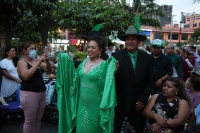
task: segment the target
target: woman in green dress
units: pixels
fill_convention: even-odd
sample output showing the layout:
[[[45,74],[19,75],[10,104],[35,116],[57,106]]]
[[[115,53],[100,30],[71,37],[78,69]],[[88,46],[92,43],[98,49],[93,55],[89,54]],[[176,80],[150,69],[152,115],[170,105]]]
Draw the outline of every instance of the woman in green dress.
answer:
[[[87,49],[87,53],[89,57],[82,62],[77,69],[75,68],[72,60],[67,54],[61,53],[59,59],[56,87],[58,94],[58,99],[59,121],[59,133],[71,133],[76,124],[76,133],[113,133],[113,127],[114,109],[116,105],[116,98],[115,87],[114,74],[116,67],[116,60],[112,57],[111,57],[105,61],[102,57],[105,56],[105,46],[106,42],[102,37],[98,36],[94,36],[89,39],[89,41]]]

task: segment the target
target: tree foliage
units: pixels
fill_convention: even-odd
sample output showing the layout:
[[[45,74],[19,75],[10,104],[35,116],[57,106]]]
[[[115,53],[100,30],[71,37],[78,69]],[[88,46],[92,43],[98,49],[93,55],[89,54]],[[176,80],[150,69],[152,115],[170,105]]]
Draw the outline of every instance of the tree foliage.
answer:
[[[140,16],[141,24],[146,25],[157,27],[162,27],[156,18],[163,15],[161,10],[158,5],[154,4],[154,0],[133,0],[132,4],[127,4],[125,0],[78,0],[74,1],[70,0],[0,0],[0,21],[0,30],[0,39],[4,38],[8,46],[12,37],[18,38],[21,40],[31,40],[35,42],[42,41],[43,46],[47,44],[47,38],[60,37],[60,36],[56,31],[57,28],[64,29],[68,29],[75,32],[76,35],[80,37],[87,34],[93,27],[95,25],[101,23],[103,24],[102,32],[107,37],[111,30],[118,30],[119,33],[124,32],[129,25],[133,25],[133,17],[136,15]]]
[[[200,1],[200,0],[193,0],[193,3],[199,3]]]
[[[75,32],[78,36],[85,35],[92,29],[94,25],[101,23],[103,24],[103,30],[107,30],[111,28],[116,29],[122,28],[127,22],[127,19],[124,19],[124,21],[121,21],[121,16],[122,16],[126,13],[121,11],[117,9],[119,8],[115,8],[115,6],[111,6],[109,2],[95,1],[91,2],[88,0],[84,0],[86,1],[82,1],[67,3],[67,2],[63,5],[61,5],[60,10],[60,14],[62,14],[63,18],[59,23],[61,24],[63,28],[74,29],[76,29]],[[115,24],[118,23],[117,25]]]
[[[193,36],[192,36],[195,41],[196,43],[198,39],[199,41],[200,35],[200,28],[199,28],[195,30]]]
[[[15,30],[15,38],[19,38],[19,42],[26,40],[33,40],[35,42],[40,42],[41,40],[41,36],[38,29],[37,28],[38,24],[37,22],[37,18],[33,15],[31,10],[26,10],[24,14],[18,22],[17,22]]]
[[[200,28],[199,28],[194,31],[194,35],[197,37],[200,37]]]
[[[41,34],[42,41],[45,45],[47,42],[48,32],[53,20],[52,16],[53,12],[53,11],[57,9],[57,4],[58,0],[4,0],[0,1],[0,20],[4,20],[0,22],[0,34],[1,36],[2,34],[6,41],[6,42],[8,46],[11,39],[14,35],[14,33],[19,33],[19,31],[23,32],[25,29],[27,33],[26,38],[24,34],[24,38],[34,39],[33,41],[38,41],[39,37],[35,40],[36,36],[34,35],[39,34]],[[30,34],[34,32],[36,32],[36,34]],[[18,36],[23,36],[22,33]],[[34,21],[36,23],[31,23]]]
[[[197,44],[197,40],[199,40],[200,34],[200,28],[199,28],[195,30],[193,35],[191,36],[192,37],[187,40],[189,42],[187,43],[192,43]]]
[[[103,28],[101,30],[107,37],[106,33],[111,31],[112,30],[116,30],[120,32],[124,32],[128,26],[132,25],[134,24],[133,19],[136,14],[140,16],[142,25],[148,25],[156,27],[161,27],[159,21],[155,19],[158,16],[163,16],[163,14],[160,7],[153,2],[153,0],[137,0],[133,1],[133,6],[126,4],[126,0],[119,1],[113,0],[102,1],[102,0],[91,1],[89,0],[80,0],[76,2],[65,2],[65,4],[61,3],[59,12],[63,17],[62,16],[63,19],[59,21],[59,25],[60,24],[65,28],[72,29],[76,29],[75,32],[78,36],[87,35],[88,31],[90,31],[93,27],[95,25],[100,23],[103,24]]]

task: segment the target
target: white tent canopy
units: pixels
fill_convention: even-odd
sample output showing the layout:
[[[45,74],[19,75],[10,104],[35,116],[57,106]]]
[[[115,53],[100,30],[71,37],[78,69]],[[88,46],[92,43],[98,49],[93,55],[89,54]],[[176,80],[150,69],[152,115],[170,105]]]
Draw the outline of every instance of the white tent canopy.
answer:
[[[117,39],[114,39],[111,41],[119,44],[123,44],[124,46],[125,42],[120,40],[121,39],[115,38]]]

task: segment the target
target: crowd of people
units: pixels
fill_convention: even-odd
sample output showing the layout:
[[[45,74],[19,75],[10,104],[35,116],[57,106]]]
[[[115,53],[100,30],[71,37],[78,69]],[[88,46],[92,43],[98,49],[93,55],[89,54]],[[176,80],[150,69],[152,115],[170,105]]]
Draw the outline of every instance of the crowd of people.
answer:
[[[120,49],[114,49],[114,46],[110,41],[106,47],[107,42],[100,34],[88,36],[87,53],[87,57],[82,61],[73,60],[69,54],[60,52],[58,60],[58,65],[51,61],[48,55],[44,53],[38,58],[34,43],[30,41],[21,42],[18,46],[18,51],[21,56],[20,60],[16,55],[16,49],[13,47],[6,47],[4,56],[1,61],[0,65],[3,75],[0,94],[0,97],[6,97],[12,96],[16,91],[19,83],[21,84],[20,95],[20,102],[22,106],[25,118],[23,129],[23,133],[39,133],[41,120],[46,106],[46,90],[45,83],[48,79],[52,79],[56,82],[57,102],[59,117],[58,129],[60,133],[70,132],[83,133],[118,133],[125,132],[125,127],[136,133],[165,133],[198,132],[200,127],[200,49],[196,50],[196,47],[192,46],[188,48],[178,48],[172,44],[164,45],[160,39],[153,40],[151,47],[145,50],[140,48],[141,41],[146,40],[146,36],[139,33],[137,29],[133,26],[129,26],[125,34],[119,35],[119,39],[125,42],[125,49],[121,44]],[[1,98],[1,104],[6,103]],[[124,121],[130,125],[124,125]]]

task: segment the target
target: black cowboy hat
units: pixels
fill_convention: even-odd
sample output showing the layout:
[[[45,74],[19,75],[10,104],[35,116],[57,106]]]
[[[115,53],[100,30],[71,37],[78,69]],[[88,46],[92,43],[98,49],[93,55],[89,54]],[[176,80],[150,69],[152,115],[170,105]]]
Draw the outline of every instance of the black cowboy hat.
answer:
[[[81,38],[86,39],[88,39],[93,36],[96,35],[103,36],[101,32],[99,31],[102,27],[104,25],[100,24],[98,24],[94,26],[92,30],[88,32],[88,36],[84,36]]]
[[[139,33],[137,29],[133,26],[129,26],[126,32],[124,33],[126,34],[123,34],[119,35],[119,39],[123,41],[125,41],[126,37],[130,35],[134,35],[139,36],[140,40],[140,41],[144,41],[148,38],[146,36]]]
[[[93,36],[96,35],[102,36],[102,33],[98,31],[89,31],[88,34],[88,36],[84,36],[81,38],[86,39],[88,39]]]

